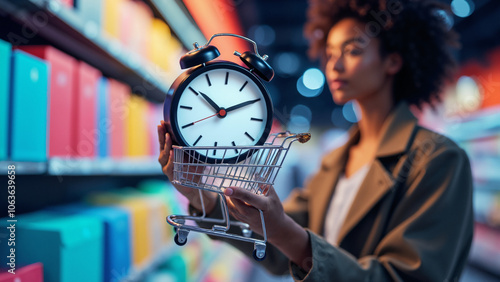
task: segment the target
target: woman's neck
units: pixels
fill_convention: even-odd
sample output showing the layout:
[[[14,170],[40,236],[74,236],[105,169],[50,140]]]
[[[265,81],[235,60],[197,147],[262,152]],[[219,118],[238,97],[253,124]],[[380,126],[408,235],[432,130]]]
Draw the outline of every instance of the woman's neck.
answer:
[[[360,134],[360,139],[358,145],[378,144],[382,127],[387,117],[388,117],[394,106],[393,97],[392,99],[391,89],[385,89],[383,91],[374,95],[369,98],[357,101],[361,115],[361,119],[358,123]]]

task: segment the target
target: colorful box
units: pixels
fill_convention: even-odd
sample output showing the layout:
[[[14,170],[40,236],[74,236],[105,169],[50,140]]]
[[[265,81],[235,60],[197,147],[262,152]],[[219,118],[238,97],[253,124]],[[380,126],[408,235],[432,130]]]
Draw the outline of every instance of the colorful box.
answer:
[[[44,281],[65,282],[103,281],[103,229],[102,224],[99,220],[89,216],[77,215],[60,216],[52,212],[37,212],[17,217],[18,220],[15,227],[16,245],[15,253],[16,257],[16,265],[20,266],[40,262],[44,265]],[[6,219],[2,219],[2,225],[8,224]]]
[[[74,58],[50,46],[23,46],[18,48],[24,51],[47,61],[51,65],[49,96],[50,109],[49,116],[49,157],[66,157],[71,156],[71,135],[73,109],[70,105],[73,105],[74,78],[77,62]]]
[[[110,118],[108,113],[109,105],[109,91],[108,80],[103,77],[98,81],[97,100],[97,112],[98,148],[98,156],[105,159],[109,154],[109,137],[108,137],[110,129]]]
[[[65,5],[65,6],[69,8],[73,8],[74,4],[74,1],[72,0],[59,0],[59,2],[60,2]],[[86,1],[88,0],[84,0]]]
[[[15,268],[15,274],[7,272],[0,273],[0,282],[43,282],[43,263],[35,263],[19,268]]]
[[[11,116],[11,129],[10,156],[13,161],[46,161],[48,153],[47,148],[48,100],[48,87],[49,65],[44,61],[20,50],[14,50],[13,52],[11,90],[12,109]]]
[[[101,30],[103,14],[103,5],[102,0],[78,0],[75,4],[75,9],[76,11],[84,21],[84,28],[86,31],[95,32],[95,34],[100,34]]]
[[[10,100],[9,97],[10,77],[11,55],[11,45],[4,41],[0,40],[0,160],[6,160],[8,156],[8,140],[9,108],[9,104]]]
[[[147,101],[141,97],[133,94],[130,98],[128,106],[129,111],[128,112],[126,133],[127,137],[126,141],[127,147],[126,151],[128,156],[138,157],[139,156],[146,156],[149,154],[150,138],[147,128],[148,128],[148,121],[147,112],[148,108]]]
[[[130,94],[130,87],[120,82],[113,79],[108,79],[109,91],[109,99],[110,101],[108,109],[108,113],[110,121],[108,138],[109,138],[108,144],[111,146],[107,149],[113,159],[120,158],[125,156],[125,141],[126,137],[125,128],[126,119],[129,113],[128,110],[128,102]]]
[[[72,141],[73,155],[77,157],[95,157],[98,144],[97,115],[97,92],[99,79],[101,78],[101,73],[96,69],[83,62],[79,62],[75,76],[75,86],[74,91],[75,96],[74,107],[75,107],[72,133],[73,137]]]
[[[170,53],[168,49],[169,45],[169,41],[171,37],[171,33],[169,28],[165,22],[159,19],[153,19],[151,24],[150,35],[151,44],[149,46],[149,54],[148,59],[165,71],[169,71],[169,59]]]
[[[75,214],[79,214],[96,218],[102,222],[104,230],[103,242],[104,250],[102,255],[104,259],[104,282],[120,281],[129,274],[131,263],[131,257],[130,214],[124,209],[116,207],[95,207],[82,204],[72,204],[61,206],[52,207],[48,210],[68,215]]]
[[[122,12],[123,14],[122,7],[124,4],[125,0],[103,0],[103,12],[102,16],[103,30],[104,34],[110,38],[119,39],[120,33],[120,16]]]
[[[150,222],[151,218],[148,207],[142,200],[132,199],[122,196],[126,193],[121,190],[119,192],[94,195],[90,196],[88,200],[93,205],[105,206],[114,205],[126,209],[130,215],[130,223],[132,243],[132,262],[134,267],[139,268],[147,264],[151,257],[151,244],[150,240],[151,236],[150,231]]]

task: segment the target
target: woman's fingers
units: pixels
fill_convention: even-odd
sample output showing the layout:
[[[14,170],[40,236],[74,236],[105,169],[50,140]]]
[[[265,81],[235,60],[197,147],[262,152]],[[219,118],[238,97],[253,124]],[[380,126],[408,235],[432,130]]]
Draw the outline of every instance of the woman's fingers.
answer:
[[[224,194],[232,199],[237,199],[246,203],[256,208],[264,211],[267,210],[267,200],[265,196],[258,195],[244,189],[237,187],[229,187],[225,189]]]
[[[165,132],[166,134],[165,126],[165,122],[162,120],[160,124],[159,126],[158,124],[158,141],[160,144],[160,151],[162,151],[165,147]]]

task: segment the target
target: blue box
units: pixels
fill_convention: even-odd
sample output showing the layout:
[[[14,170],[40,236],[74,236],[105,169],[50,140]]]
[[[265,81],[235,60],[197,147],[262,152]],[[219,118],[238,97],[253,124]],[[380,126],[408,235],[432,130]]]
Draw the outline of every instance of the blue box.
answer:
[[[38,262],[42,262],[44,270],[44,281],[65,282],[103,281],[103,227],[101,222],[94,217],[79,215],[62,216],[49,212],[39,212],[16,217],[15,230],[15,246],[16,268]],[[9,232],[4,226],[10,224],[5,217],[0,223],[2,227],[1,233]],[[5,246],[1,246],[3,254]]]
[[[11,159],[15,161],[46,161],[48,153],[47,146],[48,102],[49,70],[49,65],[44,61],[19,50],[14,50],[12,58],[11,97],[11,126],[10,130],[11,134],[10,153]]]
[[[0,40],[0,160],[6,160],[8,156],[8,142],[9,106],[10,67],[11,61],[11,45],[4,41]]]
[[[129,273],[132,259],[131,255],[130,220],[130,214],[124,209],[116,207],[109,207],[103,206],[99,207],[95,207],[82,204],[70,204],[72,205],[57,206],[49,208],[49,211],[66,215],[77,214],[93,217],[101,221],[103,225],[104,231],[103,241],[104,247],[102,256],[104,257],[104,270],[103,277],[105,282],[115,282],[122,281]]]
[[[98,150],[97,154],[100,158],[104,158],[109,156],[109,133],[111,124],[110,119],[108,112],[109,105],[109,101],[108,80],[102,76],[98,83],[97,98],[97,118],[98,142]]]

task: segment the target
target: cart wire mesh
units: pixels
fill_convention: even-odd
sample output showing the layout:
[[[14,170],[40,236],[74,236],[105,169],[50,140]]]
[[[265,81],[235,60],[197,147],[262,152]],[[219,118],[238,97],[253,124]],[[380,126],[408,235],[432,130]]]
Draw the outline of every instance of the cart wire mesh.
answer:
[[[207,146],[187,147],[173,146],[174,154],[174,178],[173,183],[182,185],[188,187],[222,193],[223,188],[232,186],[242,188],[257,194],[266,194],[268,185],[273,185],[277,175],[285,159],[291,144],[296,141],[304,143],[309,140],[311,135],[307,133],[293,134],[289,132],[281,132],[270,136],[265,144],[260,146]],[[222,153],[222,157],[214,163],[208,163],[206,156],[215,151]],[[236,152],[236,162],[226,163],[226,156],[231,156],[234,160],[234,153],[231,152]]]

